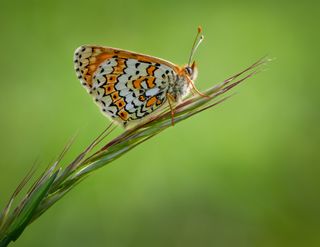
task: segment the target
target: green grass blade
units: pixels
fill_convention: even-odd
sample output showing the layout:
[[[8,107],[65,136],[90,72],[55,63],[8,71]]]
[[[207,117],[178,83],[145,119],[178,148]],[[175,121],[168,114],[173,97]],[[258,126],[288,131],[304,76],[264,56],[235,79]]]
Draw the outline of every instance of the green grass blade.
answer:
[[[58,173],[58,171],[55,172],[55,173],[50,176],[39,183],[34,189],[28,197],[23,207],[18,215],[12,222],[10,226],[7,230],[6,236],[5,236],[3,241],[4,243],[8,243],[11,241],[15,241],[21,234],[25,228],[29,223],[29,222],[32,217],[33,213],[36,209],[39,204],[46,195],[49,189],[52,184]]]

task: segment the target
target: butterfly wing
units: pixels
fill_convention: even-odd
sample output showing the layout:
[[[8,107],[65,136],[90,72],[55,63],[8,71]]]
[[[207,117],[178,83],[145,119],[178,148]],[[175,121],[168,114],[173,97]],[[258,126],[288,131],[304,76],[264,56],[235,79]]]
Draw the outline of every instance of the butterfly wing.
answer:
[[[81,46],[76,50],[74,59],[76,73],[82,84],[92,96],[101,109],[104,114],[125,127],[129,122],[136,122],[149,115],[162,106],[166,104],[167,100],[167,94],[172,90],[172,86],[176,79],[179,71],[179,67],[167,61],[161,59],[119,49],[97,46]]]

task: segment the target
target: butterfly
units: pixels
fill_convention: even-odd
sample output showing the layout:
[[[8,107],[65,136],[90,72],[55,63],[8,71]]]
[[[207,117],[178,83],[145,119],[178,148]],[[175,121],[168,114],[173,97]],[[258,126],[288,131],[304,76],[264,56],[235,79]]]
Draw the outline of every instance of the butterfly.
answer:
[[[181,67],[166,60],[155,57],[116,48],[92,45],[83,45],[76,49],[74,57],[74,65],[77,76],[81,83],[92,96],[104,114],[112,120],[126,128],[149,119],[161,109],[166,106],[170,106],[173,124],[174,106],[180,102],[193,90],[201,95],[194,85],[194,81],[197,76],[197,67],[194,61],[192,62],[195,51],[203,39],[202,30],[199,26],[187,65]]]

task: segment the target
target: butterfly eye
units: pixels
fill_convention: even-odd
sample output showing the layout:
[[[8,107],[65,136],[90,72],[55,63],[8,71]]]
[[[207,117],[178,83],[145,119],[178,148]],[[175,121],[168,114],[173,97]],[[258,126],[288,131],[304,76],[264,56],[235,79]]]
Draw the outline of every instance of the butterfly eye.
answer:
[[[193,71],[191,67],[185,67],[185,70],[188,75],[191,76]]]

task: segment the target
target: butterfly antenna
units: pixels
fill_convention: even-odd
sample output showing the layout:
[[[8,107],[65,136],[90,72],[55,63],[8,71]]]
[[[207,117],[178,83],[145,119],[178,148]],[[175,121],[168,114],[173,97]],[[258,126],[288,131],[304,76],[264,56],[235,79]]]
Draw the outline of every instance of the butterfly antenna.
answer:
[[[197,35],[196,36],[193,44],[192,47],[188,63],[188,66],[191,66],[192,59],[194,55],[195,52],[202,41],[203,41],[204,37],[202,34],[202,30],[201,26],[199,26],[197,31]]]

